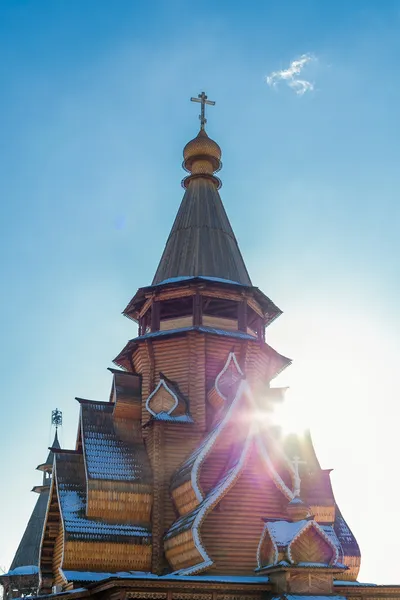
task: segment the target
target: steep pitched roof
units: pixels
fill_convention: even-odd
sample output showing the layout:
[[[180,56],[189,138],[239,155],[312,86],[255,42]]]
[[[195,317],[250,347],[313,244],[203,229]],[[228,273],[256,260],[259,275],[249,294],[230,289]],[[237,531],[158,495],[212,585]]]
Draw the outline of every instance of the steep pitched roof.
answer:
[[[20,542],[13,560],[10,567],[10,571],[20,567],[34,566],[38,566],[39,562],[39,554],[41,539],[49,495],[49,484],[45,483],[43,486],[36,486],[32,491],[40,491],[39,496]],[[46,460],[36,468],[43,471],[51,471],[54,457],[51,449]],[[60,445],[56,431],[52,447],[59,449]]]
[[[109,403],[83,402],[81,406],[81,416],[85,458],[88,478],[131,482],[148,484],[152,483],[152,473],[148,457],[139,431],[135,431],[126,424],[118,427],[113,417],[113,405]]]
[[[204,276],[221,278],[246,285],[251,286],[251,281],[237,243],[236,239],[215,184],[211,179],[200,177],[190,180],[168,239],[152,284],[156,285],[167,279],[183,276]]]
[[[58,438],[58,434],[56,429],[54,440],[51,446],[51,450],[50,450],[46,460],[45,463],[38,465],[37,469],[40,470],[44,471],[48,470],[53,466],[54,456],[53,449],[60,449],[61,447]]]
[[[22,538],[10,567],[10,571],[18,567],[29,566],[38,566],[39,562],[39,553],[44,521],[46,512],[49,494],[49,490],[40,493]]]

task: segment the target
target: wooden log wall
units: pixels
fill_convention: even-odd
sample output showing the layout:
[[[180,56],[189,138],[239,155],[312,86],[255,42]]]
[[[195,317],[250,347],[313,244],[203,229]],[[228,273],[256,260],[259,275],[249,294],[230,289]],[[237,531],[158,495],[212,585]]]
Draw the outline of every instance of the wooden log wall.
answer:
[[[231,575],[254,575],[254,570],[257,566],[257,550],[264,524],[263,517],[285,518],[287,500],[266,473],[265,465],[260,458],[255,447],[251,452],[243,472],[238,480],[223,498],[217,507],[208,514],[201,528],[200,534],[207,552],[216,565],[211,570],[216,573]]]
[[[63,585],[66,583],[64,578],[61,573],[63,554],[64,536],[62,524],[60,523],[58,528],[58,532],[56,540],[54,547],[53,556],[52,566],[53,576],[53,585]]]
[[[190,567],[201,563],[203,559],[200,553],[196,548],[191,530],[182,533],[170,539],[165,542],[165,551],[169,564],[172,566],[173,570],[177,570]]]
[[[192,315],[188,316],[166,319],[162,319],[160,322],[160,330],[163,331],[170,330],[187,327],[191,327],[193,324],[193,316]]]
[[[202,318],[202,324],[207,327],[210,327],[218,329],[227,330],[238,331],[238,319],[232,319],[215,316],[204,314]]]
[[[55,482],[53,478],[50,492],[50,496],[44,528],[40,559],[40,565],[42,580],[42,593],[50,593],[53,582],[53,563],[54,547],[59,535],[61,521]]]
[[[237,446],[243,447],[248,429],[245,424],[240,424],[233,417],[232,420],[224,429],[216,441],[214,446],[201,467],[199,481],[201,489],[205,495],[210,492],[221,478],[237,450]]]
[[[310,505],[310,514],[314,515],[314,519],[319,523],[331,523],[335,521],[335,506],[333,505],[328,506],[316,505]]]
[[[195,423],[196,429],[204,432],[206,428],[206,383],[205,379],[206,369],[206,335],[198,332],[191,332],[188,334],[189,350],[189,369],[188,392],[188,396],[190,404],[190,411]]]
[[[207,391],[213,387],[217,376],[222,370],[226,362],[230,352],[234,352],[238,357],[240,354],[241,348],[243,341],[232,338],[209,335],[206,336],[206,381]]]
[[[117,482],[114,481],[110,482],[103,481],[102,484],[103,489],[93,489],[89,480],[88,484],[87,507],[87,516],[90,518],[98,518],[117,523],[133,523],[147,524],[150,522],[152,503],[152,494],[150,490],[146,493],[120,490]],[[106,483],[110,489],[105,489]]]
[[[162,573],[166,564],[163,549],[163,537],[165,529],[164,504],[164,498],[168,490],[168,483],[164,475],[165,470],[164,459],[164,433],[163,424],[159,422],[152,422],[146,441],[146,445],[153,472],[153,501],[152,524],[152,572],[158,574]]]
[[[135,570],[142,571],[151,571],[151,564],[152,548],[150,544],[149,545],[120,543],[89,542],[70,540],[65,542],[63,568],[67,570],[99,571],[112,572]]]
[[[164,456],[164,472],[165,484],[164,507],[165,527],[167,531],[179,515],[175,507],[169,486],[173,475],[181,464],[186,460],[199,444],[203,436],[201,432],[191,429],[191,425],[164,423],[164,440],[165,442],[163,450]]]
[[[180,515],[184,515],[188,513],[196,507],[199,503],[199,502],[192,486],[191,479],[173,490],[172,493],[172,497],[175,505]]]
[[[348,568],[348,570],[344,571],[340,578],[345,581],[353,581],[357,580],[357,579],[361,564],[361,556],[344,556],[343,560],[343,564],[345,564]]]
[[[260,566],[268,566],[274,563],[275,559],[275,549],[270,537],[267,532],[264,538],[260,551]]]

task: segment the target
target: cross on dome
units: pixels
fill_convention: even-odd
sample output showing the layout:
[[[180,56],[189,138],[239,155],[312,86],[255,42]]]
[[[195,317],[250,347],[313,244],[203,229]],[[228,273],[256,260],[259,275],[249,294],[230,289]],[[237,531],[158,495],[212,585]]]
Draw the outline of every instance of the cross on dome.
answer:
[[[301,481],[299,470],[299,466],[301,465],[305,465],[306,461],[301,460],[299,456],[294,456],[291,461],[290,461],[293,467],[294,471],[294,478],[293,476],[294,482],[293,491],[294,497],[299,497],[300,495]]]
[[[197,98],[193,97],[191,97],[191,101],[201,103],[201,113],[199,116],[200,121],[201,125],[201,130],[205,130],[205,125],[207,121],[205,117],[205,106],[206,104],[214,106],[215,105],[215,101],[210,101],[204,91],[199,94]]]

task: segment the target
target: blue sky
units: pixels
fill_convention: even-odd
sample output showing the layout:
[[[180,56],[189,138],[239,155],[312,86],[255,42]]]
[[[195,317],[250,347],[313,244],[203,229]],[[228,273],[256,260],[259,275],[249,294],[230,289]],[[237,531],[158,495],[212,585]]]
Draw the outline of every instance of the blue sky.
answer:
[[[0,497],[0,566],[8,567],[36,498],[28,490],[41,480],[34,467],[45,459],[50,438],[50,412],[57,406],[64,412],[63,445],[74,446],[78,412],[74,396],[106,400],[111,382],[107,367],[136,329],[119,314],[139,287],[150,283],[182,196],[182,146],[196,134],[198,107],[188,100],[204,89],[217,104],[209,110],[208,132],[223,147],[222,195],[253,281],[285,311],[267,332],[269,343],[295,361],[279,381],[291,386],[289,406],[310,425],[323,467],[330,468],[337,499],[363,549],[362,581],[395,582],[389,555],[394,555],[398,496],[397,359],[399,355],[400,155],[398,138],[400,1],[306,2],[137,2],[131,1],[29,2],[1,0],[0,5],[0,156],[1,336],[2,394],[1,479],[6,491]],[[314,57],[301,73],[315,88],[300,96],[282,80],[272,89],[264,79],[306,53]]]

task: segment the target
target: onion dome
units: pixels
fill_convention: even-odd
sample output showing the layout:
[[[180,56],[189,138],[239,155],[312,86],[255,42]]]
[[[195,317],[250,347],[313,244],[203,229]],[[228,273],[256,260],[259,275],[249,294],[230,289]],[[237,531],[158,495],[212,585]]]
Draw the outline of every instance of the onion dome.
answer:
[[[307,505],[296,495],[289,503],[286,509],[289,516],[292,521],[295,522],[308,518],[310,515],[310,511]]]
[[[221,186],[220,180],[216,177],[213,174],[221,169],[221,150],[218,144],[207,135],[206,131],[202,127],[196,137],[187,143],[183,152],[184,159],[183,164],[184,169],[192,174],[183,180],[183,186],[186,188],[192,179],[198,177],[210,177],[216,184],[218,188]]]

